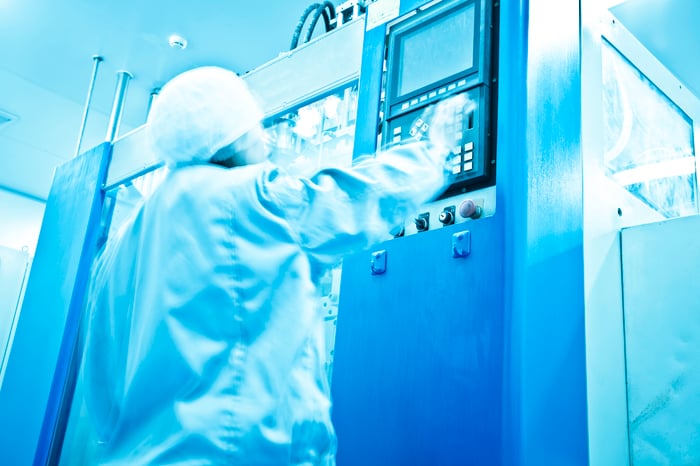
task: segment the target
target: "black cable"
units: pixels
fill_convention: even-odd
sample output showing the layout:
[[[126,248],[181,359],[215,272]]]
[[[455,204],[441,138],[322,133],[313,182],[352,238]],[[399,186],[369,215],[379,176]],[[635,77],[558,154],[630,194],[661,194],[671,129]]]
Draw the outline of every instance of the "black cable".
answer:
[[[319,7],[315,13],[311,22],[305,38],[304,43],[308,42],[310,41],[318,21],[322,14],[323,15],[326,31],[327,33],[335,26],[330,22],[336,18],[336,13],[334,5],[328,0],[324,0],[323,4]],[[330,11],[330,18],[329,14],[326,10]]]
[[[324,9],[322,10],[326,31],[328,32],[338,26],[336,21],[335,25],[332,21],[336,19],[336,12],[335,7],[332,2],[328,0],[324,0],[323,5]],[[325,11],[328,10],[328,13]]]
[[[295,49],[298,45],[299,40],[303,27],[311,12],[322,8],[322,5],[318,3],[313,3],[306,8],[300,18],[296,26],[291,44],[290,49],[291,50]]]

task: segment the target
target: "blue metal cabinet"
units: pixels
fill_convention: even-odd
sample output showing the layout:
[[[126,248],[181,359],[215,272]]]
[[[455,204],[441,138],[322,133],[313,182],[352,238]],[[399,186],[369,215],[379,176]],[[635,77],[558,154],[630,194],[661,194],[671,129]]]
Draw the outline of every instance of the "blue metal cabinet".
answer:
[[[341,291],[332,389],[334,400],[333,418],[339,438],[338,465],[369,464],[588,465],[583,267],[583,192],[581,148],[580,14],[578,1],[506,0],[500,2],[498,93],[496,211],[492,217],[389,241],[377,247],[387,251],[386,273],[372,276],[369,252],[346,258]],[[358,122],[355,155],[375,151],[385,27],[376,27],[365,33],[359,108],[366,117]],[[451,235],[463,228],[470,230],[473,245],[470,257],[454,259],[450,250]],[[401,1],[401,15],[425,2]]]
[[[465,229],[465,225],[454,225],[426,234],[419,234],[384,243],[377,248],[386,250],[386,271],[379,275],[371,274],[369,253],[359,254],[344,260],[333,379],[334,405],[333,417],[339,439],[338,464],[500,464],[503,333],[501,283],[491,278],[502,275],[502,265],[496,252],[501,250],[502,237],[493,218],[467,224],[471,239],[471,254],[465,258],[454,258],[452,251],[452,235]]]

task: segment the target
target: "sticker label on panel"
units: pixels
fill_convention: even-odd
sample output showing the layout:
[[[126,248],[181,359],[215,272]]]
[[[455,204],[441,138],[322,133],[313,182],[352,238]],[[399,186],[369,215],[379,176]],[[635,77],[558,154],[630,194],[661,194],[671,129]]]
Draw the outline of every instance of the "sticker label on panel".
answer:
[[[378,0],[368,5],[367,9],[366,30],[368,31],[389,21],[399,16],[400,0]]]

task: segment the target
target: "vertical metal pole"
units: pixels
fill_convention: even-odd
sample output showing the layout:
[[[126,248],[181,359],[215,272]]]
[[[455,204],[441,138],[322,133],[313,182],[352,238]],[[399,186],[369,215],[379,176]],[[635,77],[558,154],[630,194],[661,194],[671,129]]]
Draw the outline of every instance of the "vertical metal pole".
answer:
[[[153,88],[150,93],[147,109],[146,114],[146,121],[147,121],[150,114],[151,109],[161,89],[159,88]]]
[[[80,129],[74,157],[77,157],[80,153],[81,146],[84,135],[87,120],[91,101],[99,65],[103,60],[103,56],[96,55],[92,57],[94,62],[92,75],[87,95]]]
[[[129,80],[133,78],[133,75],[127,71],[122,70],[117,72],[118,79],[109,123],[105,141],[111,143],[116,139],[120,123]]]

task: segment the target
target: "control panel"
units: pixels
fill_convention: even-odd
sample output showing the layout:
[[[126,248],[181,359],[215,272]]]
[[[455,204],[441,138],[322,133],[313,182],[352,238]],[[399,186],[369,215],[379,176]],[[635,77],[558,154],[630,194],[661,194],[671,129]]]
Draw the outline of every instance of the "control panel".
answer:
[[[464,93],[471,105],[454,115],[447,134],[453,134],[452,151],[448,163],[450,172],[449,186],[439,199],[423,208],[391,233],[396,237],[417,233],[493,215],[495,211],[495,114],[496,90],[494,44],[497,16],[490,0],[446,0],[431,2],[388,25],[387,34],[382,112],[381,141],[383,147],[425,137],[431,123],[432,108],[443,99]]]
[[[481,113],[478,105],[474,105],[467,113],[456,112],[453,117],[450,132],[453,136],[454,143],[448,165],[451,171],[451,186],[463,186],[474,180],[481,180],[490,173],[488,163],[483,156],[482,141],[486,138],[480,134],[485,125],[480,123]],[[394,144],[406,140],[423,138],[429,126],[430,108],[422,107],[399,115],[387,122],[388,139],[390,143]],[[465,91],[471,102],[478,102],[481,98],[482,88]],[[428,94],[439,94],[442,90],[446,95],[448,87],[455,88],[463,87],[467,84],[465,79],[436,91],[432,91]],[[455,194],[453,190],[450,194]],[[436,99],[432,104],[436,103]]]

